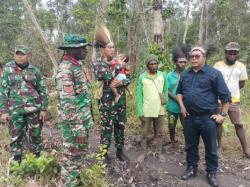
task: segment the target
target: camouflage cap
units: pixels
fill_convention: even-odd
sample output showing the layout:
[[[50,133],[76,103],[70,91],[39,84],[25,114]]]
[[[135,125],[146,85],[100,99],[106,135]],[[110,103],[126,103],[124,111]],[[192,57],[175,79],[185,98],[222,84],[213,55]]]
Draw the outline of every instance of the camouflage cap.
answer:
[[[226,45],[225,50],[228,51],[240,51],[240,45],[236,42],[230,42]]]
[[[150,64],[149,63],[149,62],[154,61],[158,62],[158,57],[157,56],[153,54],[149,54],[145,61],[146,65]]]
[[[78,35],[70,34],[69,34],[64,37],[64,41],[62,45],[63,46],[59,46],[58,49],[64,50],[68,48],[77,48],[82,47],[91,46],[91,44],[87,43],[86,39]]]
[[[20,52],[24,54],[28,54],[31,53],[30,47],[29,49],[27,46],[23,45],[17,45],[15,48],[15,53],[19,51]]]

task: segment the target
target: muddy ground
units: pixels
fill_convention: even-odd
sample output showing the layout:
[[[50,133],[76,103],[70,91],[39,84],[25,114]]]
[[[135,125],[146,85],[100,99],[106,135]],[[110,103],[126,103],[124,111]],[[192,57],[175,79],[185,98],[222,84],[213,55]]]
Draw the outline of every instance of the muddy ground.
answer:
[[[154,145],[151,145],[147,151],[143,151],[140,145],[140,135],[126,135],[126,143],[125,150],[130,160],[129,162],[121,162],[116,159],[115,152],[114,143],[109,151],[109,155],[111,159],[111,164],[107,167],[109,179],[111,186],[120,187],[154,187],[152,186],[161,187],[207,187],[209,186],[206,180],[204,153],[204,149],[201,140],[200,147],[200,157],[201,157],[199,165],[198,176],[187,181],[180,180],[180,175],[185,169],[185,153],[183,139],[180,132],[178,139],[180,140],[174,146],[170,145],[163,147],[161,153],[154,151]],[[236,145],[228,145],[232,147],[231,149],[222,151],[222,156],[220,160],[220,165],[219,178],[221,187],[250,187],[250,159],[244,158],[240,150],[233,149]],[[45,143],[48,150],[55,149],[60,145],[59,135],[57,129],[47,126],[44,130]],[[91,132],[90,139],[90,151],[94,152],[98,152],[99,135],[97,127]],[[142,153],[145,157],[144,161],[138,159]]]

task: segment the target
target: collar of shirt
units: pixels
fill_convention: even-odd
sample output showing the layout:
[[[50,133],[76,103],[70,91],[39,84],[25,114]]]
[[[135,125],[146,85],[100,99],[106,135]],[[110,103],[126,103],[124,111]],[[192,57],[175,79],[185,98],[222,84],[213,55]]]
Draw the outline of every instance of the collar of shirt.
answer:
[[[28,66],[29,68],[29,62],[25,64],[19,64],[16,62],[15,61],[16,66],[17,66],[22,69],[22,70],[27,68]]]
[[[68,61],[69,61],[73,64],[79,66],[80,66],[80,62],[79,64],[78,60],[75,59],[72,55],[66,54],[63,56],[63,60]]]
[[[208,66],[206,62],[201,69],[196,72],[200,72],[198,71],[206,72],[208,70]],[[189,69],[189,72],[195,72],[192,68],[191,66]]]
[[[154,75],[150,74],[149,74],[148,70],[146,73],[146,77],[149,79],[152,79],[153,80],[160,75],[160,73],[158,70]]]

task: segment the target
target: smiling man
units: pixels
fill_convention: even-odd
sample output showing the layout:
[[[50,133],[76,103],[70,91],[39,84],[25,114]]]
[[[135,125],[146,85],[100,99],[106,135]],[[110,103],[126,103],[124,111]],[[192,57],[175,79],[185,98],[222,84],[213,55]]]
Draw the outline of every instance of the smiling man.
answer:
[[[181,75],[177,91],[177,99],[179,103],[184,120],[184,129],[186,148],[186,154],[187,168],[181,177],[183,180],[187,180],[191,177],[196,176],[199,158],[199,148],[198,150],[200,136],[202,137],[205,147],[205,153],[207,177],[209,184],[215,187],[219,185],[217,177],[218,162],[217,145],[216,139],[217,135],[217,123],[222,123],[225,117],[223,114],[227,112],[230,100],[230,93],[225,83],[221,73],[217,70],[211,67],[206,62],[208,52],[202,47],[195,47],[190,51],[191,67],[184,71]],[[218,114],[217,115],[218,99],[219,98],[222,104],[222,113]]]
[[[250,158],[250,152],[247,146],[247,142],[245,136],[243,125],[242,117],[240,109],[240,89],[244,88],[245,82],[248,78],[246,68],[244,64],[238,61],[237,61],[240,50],[240,45],[236,42],[231,42],[226,45],[225,52],[225,60],[217,62],[213,67],[217,69],[221,72],[230,92],[231,92],[231,98],[232,102],[229,107],[228,114],[232,124],[234,124],[235,130],[238,138],[239,138],[242,148],[244,155],[248,158]],[[218,125],[218,150],[221,150],[222,130],[222,124]],[[221,105],[219,108],[219,113],[221,110]],[[224,115],[227,116],[226,112]]]

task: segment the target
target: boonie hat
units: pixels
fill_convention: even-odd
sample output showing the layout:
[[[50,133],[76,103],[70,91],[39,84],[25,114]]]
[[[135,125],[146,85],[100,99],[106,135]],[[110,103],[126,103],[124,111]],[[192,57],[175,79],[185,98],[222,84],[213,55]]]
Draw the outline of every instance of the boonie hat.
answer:
[[[85,38],[78,35],[70,34],[69,34],[64,37],[64,41],[62,45],[57,48],[63,50],[64,50],[68,48],[77,48],[82,47],[91,46],[91,44],[87,43],[87,40]]]

